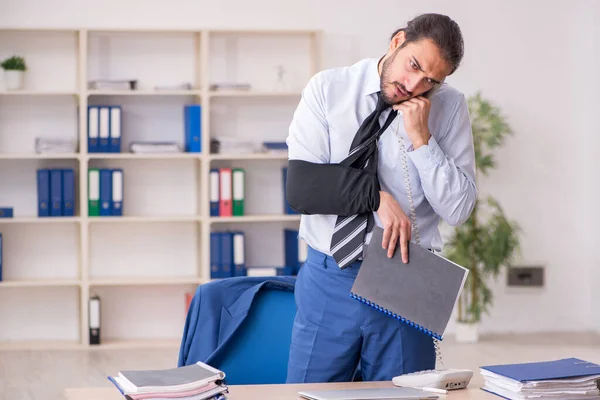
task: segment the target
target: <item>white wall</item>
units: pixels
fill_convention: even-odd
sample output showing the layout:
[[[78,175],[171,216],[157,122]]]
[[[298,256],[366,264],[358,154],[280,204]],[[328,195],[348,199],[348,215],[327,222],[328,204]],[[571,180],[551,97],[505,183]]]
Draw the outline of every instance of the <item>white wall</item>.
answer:
[[[465,37],[466,53],[463,65],[448,81],[469,95],[480,89],[508,116],[515,135],[498,154],[498,169],[480,183],[481,194],[492,194],[498,198],[510,217],[517,220],[524,232],[521,264],[541,264],[547,267],[546,287],[539,290],[506,289],[502,278],[495,287],[495,306],[482,325],[485,331],[551,331],[600,329],[600,274],[595,250],[597,237],[595,228],[600,220],[592,202],[598,195],[596,165],[592,146],[600,144],[592,119],[599,106],[592,94],[597,85],[598,55],[591,50],[594,33],[593,18],[598,18],[599,4],[591,0],[565,1],[476,1],[472,0],[403,2],[377,0],[368,3],[356,0],[338,1],[308,0],[300,2],[266,0],[248,1],[146,0],[126,1],[107,0],[103,2],[80,1],[3,0],[0,26],[106,27],[281,28],[323,29],[323,68],[344,65],[365,57],[377,57],[385,52],[389,35],[417,13],[434,11],[451,15],[461,26]]]

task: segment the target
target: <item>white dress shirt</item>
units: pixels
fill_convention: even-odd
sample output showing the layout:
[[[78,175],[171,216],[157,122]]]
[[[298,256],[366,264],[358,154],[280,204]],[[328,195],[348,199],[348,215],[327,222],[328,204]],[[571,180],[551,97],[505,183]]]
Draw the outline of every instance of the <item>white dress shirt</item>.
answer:
[[[475,159],[470,119],[466,100],[464,94],[443,82],[430,98],[431,105],[428,126],[432,136],[427,144],[415,150],[405,131],[403,120],[400,113],[380,138],[378,144],[379,151],[378,174],[381,190],[390,193],[396,200],[406,215],[411,216],[404,179],[401,153],[396,133],[402,138],[407,152],[408,166],[412,195],[422,247],[442,251],[443,244],[438,226],[441,218],[451,225],[459,225],[467,220],[474,206],[477,195],[475,184]],[[355,135],[362,122],[375,108],[380,87],[380,77],[378,71],[378,59],[364,59],[351,66],[324,70],[313,76],[302,93],[302,97],[291,122],[287,141],[290,160],[297,159],[315,163],[338,163],[346,158]],[[314,249],[329,255],[332,232],[337,219],[337,215],[301,215],[299,235]],[[380,121],[382,126],[392,108],[381,114]],[[383,226],[375,211],[375,224]],[[367,244],[370,240],[370,233],[365,240]]]

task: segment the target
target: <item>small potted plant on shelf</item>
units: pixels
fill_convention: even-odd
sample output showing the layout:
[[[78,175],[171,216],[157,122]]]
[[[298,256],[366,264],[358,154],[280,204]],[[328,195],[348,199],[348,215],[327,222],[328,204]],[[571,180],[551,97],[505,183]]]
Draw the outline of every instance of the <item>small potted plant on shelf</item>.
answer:
[[[519,226],[515,222],[508,219],[498,201],[489,195],[486,199],[478,199],[471,215],[465,224],[455,228],[450,239],[446,245],[444,251],[449,259],[469,269],[469,274],[458,303],[458,319],[456,329],[456,341],[461,342],[478,342],[478,327],[483,313],[488,313],[493,297],[488,281],[491,277],[496,278],[503,268],[509,268],[514,257],[519,250]],[[485,175],[495,166],[493,149],[501,146],[506,136],[513,133],[497,107],[482,97],[479,92],[468,99],[468,103],[472,128],[477,171]]]
[[[5,81],[5,85],[7,90],[18,90],[23,88],[24,78],[24,74],[27,69],[25,61],[23,57],[18,56],[14,55],[6,59],[0,64],[4,71]]]

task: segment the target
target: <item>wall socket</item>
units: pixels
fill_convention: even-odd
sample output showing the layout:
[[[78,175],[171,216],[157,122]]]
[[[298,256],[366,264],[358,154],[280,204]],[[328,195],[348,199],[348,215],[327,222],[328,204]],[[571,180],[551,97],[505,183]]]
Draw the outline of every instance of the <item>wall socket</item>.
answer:
[[[534,266],[524,267],[516,266],[508,269],[507,280],[507,286],[513,286],[540,287],[544,286],[544,267],[540,266]]]

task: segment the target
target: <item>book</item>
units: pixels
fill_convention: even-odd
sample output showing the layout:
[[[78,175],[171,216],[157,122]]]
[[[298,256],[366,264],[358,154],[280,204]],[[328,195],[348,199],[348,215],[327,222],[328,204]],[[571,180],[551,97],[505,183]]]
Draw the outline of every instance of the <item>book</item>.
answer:
[[[600,392],[598,386],[600,382],[600,365],[577,358],[565,358],[556,360],[511,364],[482,366],[479,371],[484,379],[483,390],[508,399],[550,398],[557,399],[600,399]]]
[[[388,258],[386,249],[382,249],[383,229],[374,225],[371,239],[365,250],[361,267],[351,290],[352,297],[386,314],[437,339],[442,340],[453,310],[463,288],[468,274],[467,269],[409,241],[408,263],[403,263],[400,249],[397,245],[393,258]]]

